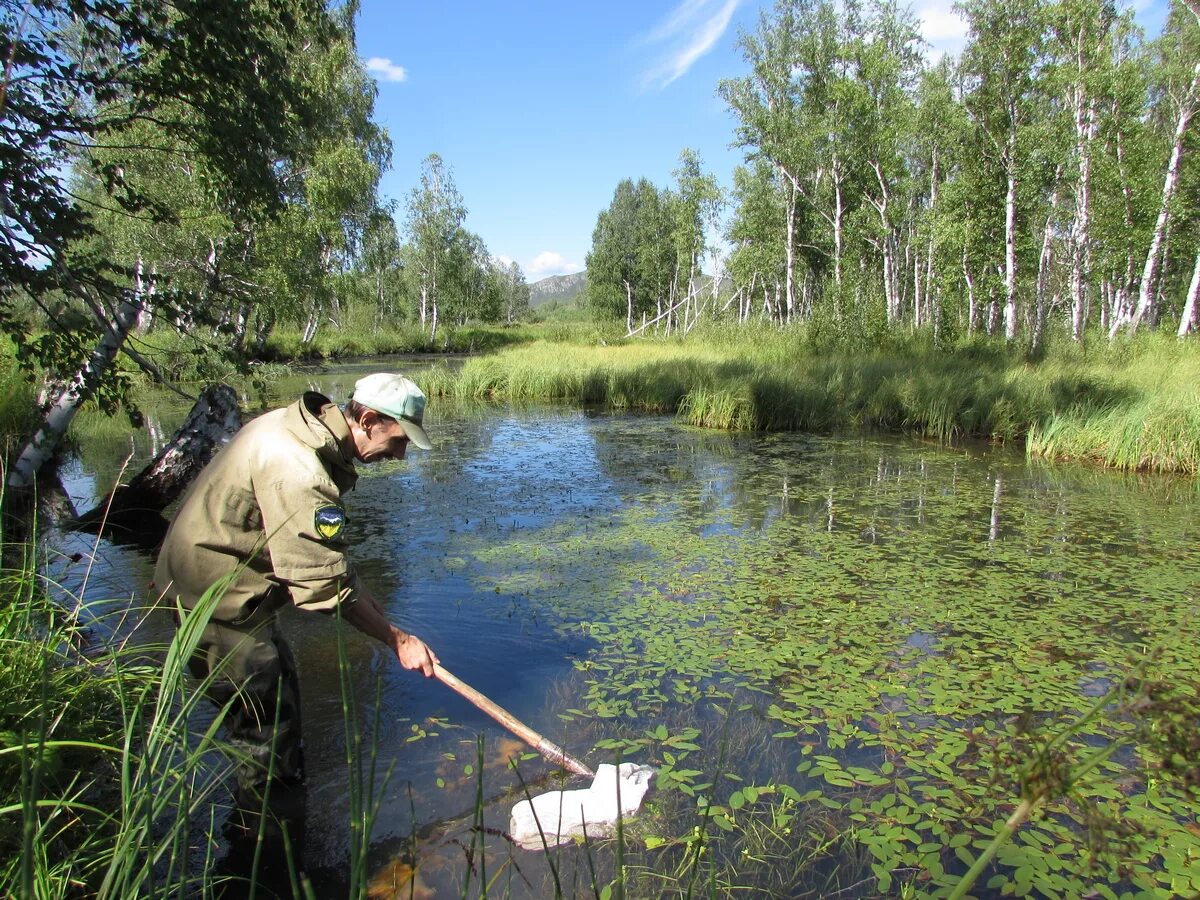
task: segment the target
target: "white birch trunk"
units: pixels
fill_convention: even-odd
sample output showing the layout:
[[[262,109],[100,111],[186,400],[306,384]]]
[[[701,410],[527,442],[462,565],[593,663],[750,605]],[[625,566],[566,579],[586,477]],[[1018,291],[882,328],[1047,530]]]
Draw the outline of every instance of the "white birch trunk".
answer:
[[[794,278],[795,256],[794,240],[795,224],[795,212],[798,190],[798,186],[795,179],[791,175],[781,168],[782,172],[787,180],[790,189],[786,192],[785,211],[786,220],[785,227],[785,301],[789,315],[794,305]]]
[[[1000,519],[1002,492],[1002,476],[996,475],[989,527],[989,542],[994,542],[998,539],[1000,532]]]
[[[231,337],[231,344],[240,351],[244,343],[252,310],[252,305],[249,301],[245,301],[239,305],[237,313],[234,319],[234,328]]]
[[[927,305],[927,320],[933,324],[936,337],[940,316],[940,286],[935,265],[935,237],[932,222],[937,209],[940,195],[940,161],[936,149],[932,155],[929,218],[931,224],[926,256],[925,286]]]
[[[1178,186],[1184,140],[1191,117],[1195,110],[1197,89],[1200,84],[1200,62],[1193,68],[1193,78],[1180,104],[1172,148],[1164,180],[1159,213],[1143,269],[1139,290],[1138,304],[1128,322],[1129,334],[1135,333],[1142,320],[1150,316],[1161,257],[1161,252],[1167,229],[1171,201]],[[1121,323],[1114,322],[1112,335]]]
[[[1132,243],[1130,241],[1126,254],[1126,265],[1123,279],[1115,285],[1109,284],[1109,292],[1101,306],[1101,330],[1112,337],[1115,333],[1113,327],[1119,316],[1121,321],[1125,321],[1128,299],[1135,278],[1137,266]],[[1114,142],[1123,203],[1123,222],[1126,234],[1134,234],[1133,201],[1133,193],[1125,158],[1122,131],[1117,129]],[[1113,117],[1117,118],[1118,110],[1114,106]]]
[[[269,309],[265,312],[260,310],[258,314],[258,324],[255,337],[254,352],[256,356],[261,356],[265,350],[266,344],[275,323],[275,313]]]
[[[1194,267],[1184,307],[1177,332],[1177,336],[1181,338],[1196,330],[1197,324],[1197,301],[1200,294],[1200,253],[1197,253]]]
[[[1061,166],[1055,174],[1054,187],[1050,202],[1050,209],[1046,218],[1040,255],[1035,293],[1035,303],[1030,342],[1031,350],[1037,351],[1041,344],[1050,303],[1049,294],[1050,269],[1053,259],[1053,221],[1058,203]]]
[[[882,273],[887,319],[889,324],[894,324],[899,315],[894,253],[894,247],[888,215],[889,194],[886,181],[878,164],[872,161],[871,166],[876,175],[877,181],[880,187],[880,199],[876,200],[867,194],[867,199],[876,208],[881,224],[881,236],[880,247],[882,259]]]
[[[1074,341],[1081,342],[1085,330],[1088,306],[1087,287],[1091,267],[1090,238],[1091,148],[1097,134],[1098,122],[1094,100],[1085,105],[1083,101],[1083,91],[1080,85],[1076,90],[1075,115],[1078,164],[1078,180],[1073,227],[1071,233],[1072,250],[1070,287],[1071,291],[1071,334]]]
[[[752,308],[755,284],[758,274],[757,272],[752,274],[750,282],[746,290],[746,295],[744,301],[744,310],[740,309],[740,319],[741,323],[748,322],[752,312]]]
[[[153,297],[156,291],[156,267],[151,265],[148,274],[145,270],[142,256],[139,252],[135,266],[135,289],[140,309],[135,327],[138,333],[144,334],[150,329],[153,319]]]
[[[834,263],[835,285],[840,287],[843,279],[842,261],[843,255],[843,204],[840,173],[836,164],[833,169],[833,177],[835,204],[833,221],[834,233]]]
[[[922,292],[922,268],[919,248],[914,245],[910,245],[912,260],[913,288],[913,329],[918,329],[922,326],[924,298]]]
[[[313,341],[319,328],[320,320],[320,309],[314,308],[309,315],[302,333],[302,344],[306,346]]]
[[[626,280],[624,284],[626,288],[627,296],[627,332],[632,332],[633,327],[632,322],[633,307],[632,300],[632,291],[630,282]]]
[[[1102,331],[1107,332],[1113,306],[1115,290],[1110,279],[1105,279],[1101,285],[1100,309],[1101,319],[1100,326]]]
[[[688,278],[688,295],[692,300],[693,312],[692,325],[688,326],[688,330],[694,326],[700,315],[700,308],[701,304],[699,295],[695,289],[696,255],[693,249],[690,259]]]
[[[42,425],[14,463],[9,474],[8,485],[16,490],[32,488],[38,472],[52,457],[59,443],[82,404],[94,394],[104,372],[113,361],[135,324],[140,311],[134,294],[122,294],[114,320],[105,323],[106,329],[86,362],[69,381],[58,387],[44,416]]]
[[[968,314],[967,331],[968,335],[973,334],[976,326],[978,315],[977,299],[974,281],[968,263],[966,246],[964,243],[962,258],[962,267],[968,294]]]
[[[1005,270],[1004,274],[1005,292],[1004,315],[1006,341],[1015,340],[1017,329],[1017,304],[1016,217],[1017,183],[1016,166],[1017,140],[1016,113],[1015,109],[1010,111],[1010,123],[1007,156],[1007,186],[1005,212]]]

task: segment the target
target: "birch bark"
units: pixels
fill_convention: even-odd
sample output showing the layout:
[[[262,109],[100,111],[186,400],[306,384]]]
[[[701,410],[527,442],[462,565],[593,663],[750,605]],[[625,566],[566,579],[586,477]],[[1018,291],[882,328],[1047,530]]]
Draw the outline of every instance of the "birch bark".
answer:
[[[80,408],[94,393],[105,371],[115,358],[135,324],[141,310],[134,292],[122,292],[115,315],[105,322],[105,331],[82,367],[68,380],[51,393],[51,399],[41,426],[13,464],[8,479],[9,488],[26,489],[33,487],[38,472],[52,457],[68,427]]]
[[[1157,220],[1143,269],[1139,290],[1138,304],[1128,321],[1128,332],[1133,335],[1143,320],[1151,317],[1157,278],[1161,264],[1162,249],[1167,231],[1171,202],[1178,187],[1184,143],[1188,127],[1197,105],[1197,95],[1200,88],[1200,62],[1193,67],[1193,76],[1187,89],[1179,104],[1172,148],[1165,175]],[[1114,336],[1123,323],[1114,320],[1109,335]]]
[[[1176,335],[1181,338],[1193,332],[1197,327],[1197,301],[1200,294],[1200,253],[1197,253],[1193,272],[1179,326]]]
[[[1017,111],[1014,103],[1009,114],[1009,126],[1006,163],[1007,173],[1007,186],[1005,212],[1005,270],[1004,274],[1005,294],[1004,316],[1006,341],[1015,340],[1017,328],[1017,269],[1016,246],[1017,162]]]

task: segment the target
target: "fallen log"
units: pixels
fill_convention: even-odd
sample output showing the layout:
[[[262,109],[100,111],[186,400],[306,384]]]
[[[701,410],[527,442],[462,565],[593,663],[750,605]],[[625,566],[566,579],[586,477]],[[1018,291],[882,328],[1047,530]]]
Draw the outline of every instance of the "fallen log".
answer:
[[[79,518],[71,525],[74,529],[103,535],[115,541],[154,549],[161,541],[169,524],[162,511],[180,495],[221,446],[242,426],[241,415],[235,391],[225,383],[208,386],[200,395],[183,425],[147,466],[126,484],[119,484],[105,500]]]

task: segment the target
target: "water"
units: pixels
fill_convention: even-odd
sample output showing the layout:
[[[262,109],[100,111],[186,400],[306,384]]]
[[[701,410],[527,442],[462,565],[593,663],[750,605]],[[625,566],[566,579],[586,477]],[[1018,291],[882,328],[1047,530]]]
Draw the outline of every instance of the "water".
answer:
[[[359,488],[347,498],[357,566],[395,622],[429,642],[447,668],[592,765],[613,758],[605,740],[625,741],[625,758],[666,766],[659,803],[640,827],[668,842],[680,842],[696,816],[696,795],[724,802],[743,785],[821,793],[834,831],[859,828],[862,841],[832,844],[810,862],[767,857],[748,805],[713,854],[753,889],[795,896],[867,879],[863,896],[882,889],[865,849],[875,838],[891,840],[886,867],[937,881],[937,867],[960,868],[932,816],[912,825],[926,850],[888,836],[898,779],[911,791],[950,784],[941,817],[965,832],[995,818],[1012,788],[988,786],[991,771],[957,748],[972,727],[1005,734],[1008,718],[1030,711],[1060,723],[1119,678],[1130,652],[1166,639],[1174,648],[1196,644],[1198,501],[1192,482],[1029,463],[1015,451],[978,446],[950,449],[912,440],[878,436],[732,435],[689,429],[666,417],[602,414],[551,406],[513,408],[432,402],[426,420],[436,451],[412,451],[407,461],[360,468]],[[370,726],[379,690],[378,773],[382,800],[373,835],[372,867],[383,879],[415,860],[428,895],[461,894],[464,881],[494,876],[514,896],[545,896],[550,878],[544,857],[515,850],[501,836],[518,784],[505,763],[521,751],[494,724],[445,688],[400,669],[378,645],[355,635],[348,643],[360,721]],[[293,612],[282,619],[300,667],[309,776],[304,863],[321,893],[344,890],[349,791],[332,621]],[[135,551],[99,544],[86,591],[99,614],[145,596],[153,561]],[[68,489],[83,509],[114,479],[129,437],[85,444],[64,473]],[[280,403],[311,386],[343,402],[355,378],[379,365],[371,362],[303,375],[275,386]],[[484,734],[485,868],[468,875],[479,734]],[[78,590],[91,540],[61,538],[58,548],[83,559],[52,566],[67,590]],[[636,863],[676,877],[685,844],[654,854],[638,836]],[[581,894],[590,892],[586,853],[570,848],[554,858]],[[186,410],[167,402],[149,417],[167,435]],[[1073,834],[1073,811],[1064,807],[1050,834]],[[144,434],[133,438],[133,468],[153,450]],[[170,623],[151,615],[142,633],[169,636]],[[544,776],[547,767],[534,759],[520,764],[527,781]],[[593,856],[602,880],[612,871],[611,855],[602,849]],[[1177,673],[1194,678],[1194,663],[1181,661]]]

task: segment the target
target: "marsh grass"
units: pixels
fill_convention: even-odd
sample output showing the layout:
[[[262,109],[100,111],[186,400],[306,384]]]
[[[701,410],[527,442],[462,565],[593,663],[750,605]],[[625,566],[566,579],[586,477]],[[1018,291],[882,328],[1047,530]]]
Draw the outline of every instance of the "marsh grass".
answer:
[[[236,891],[253,897],[259,889],[263,833],[271,813],[269,788],[256,817],[259,831],[249,871],[216,872],[232,772],[245,760],[218,735],[229,705],[207,714],[206,684],[190,676],[187,666],[224,586],[216,584],[191,612],[181,611],[176,637],[166,646],[109,646],[100,642],[40,589],[37,559],[26,546],[26,565],[0,573],[0,587],[8,601],[0,609],[0,776],[0,896],[52,898],[74,896],[125,897],[212,896],[234,882],[243,883]],[[352,686],[342,626],[338,623],[337,640],[350,795],[350,846],[347,879],[351,897],[366,895],[371,832],[391,770],[381,774],[377,766],[378,696],[373,731],[363,728]],[[285,824],[282,836],[285,872],[294,896],[312,896],[312,888],[299,869]]]
[[[1031,455],[1075,459],[1131,470],[1200,473],[1200,352],[1195,344],[1152,335],[1130,342],[1094,346],[1056,345],[1044,358],[1033,360],[1006,346],[977,340],[941,349],[920,338],[872,353],[814,349],[802,330],[763,330],[751,335],[710,328],[685,341],[650,339],[605,345],[542,341],[469,360],[456,373],[437,367],[424,378],[426,391],[436,396],[511,401],[557,400],[616,409],[674,413],[690,425],[730,430],[830,430],[862,428],[907,432],[947,442],[968,438],[1025,443]]]
[[[34,420],[35,390],[27,378],[18,370],[14,355],[14,349],[7,335],[0,346],[0,435],[8,436],[21,434],[28,431]]]
[[[83,893],[104,897],[164,894],[165,885],[188,885],[189,824],[211,799],[222,774],[207,757],[220,716],[198,740],[185,725],[196,694],[183,688],[186,661],[202,626],[198,616],[163,653],[161,667],[148,664],[148,648],[93,648],[85,655],[77,648],[89,646],[90,639],[71,615],[47,600],[38,583],[35,557],[28,553],[25,567],[4,572],[7,600],[0,625],[0,663],[8,677],[2,679],[5,745],[0,760],[6,774],[1,814],[6,821],[0,892],[7,896],[68,896]]]
[[[436,335],[431,339],[427,330],[416,324],[395,325],[351,322],[341,329],[323,328],[309,344],[303,343],[300,331],[290,327],[278,328],[268,340],[262,358],[266,361],[286,362],[404,354],[445,353],[476,353],[492,351],[528,342],[535,339],[541,329],[534,325],[496,326],[440,326]]]

